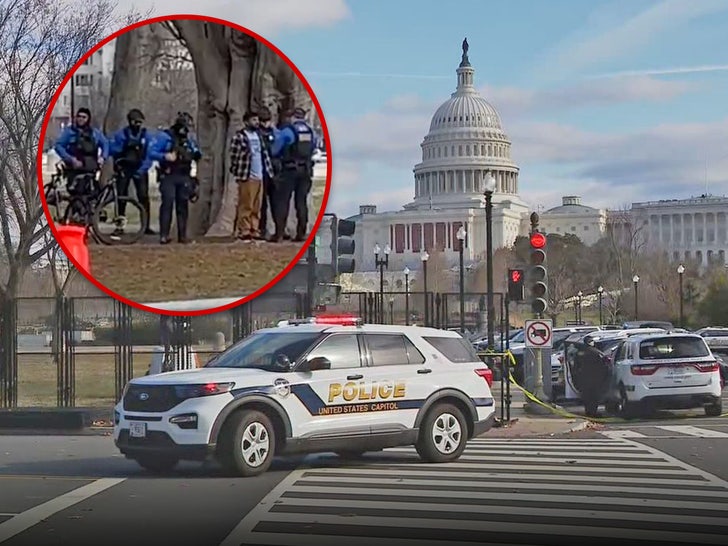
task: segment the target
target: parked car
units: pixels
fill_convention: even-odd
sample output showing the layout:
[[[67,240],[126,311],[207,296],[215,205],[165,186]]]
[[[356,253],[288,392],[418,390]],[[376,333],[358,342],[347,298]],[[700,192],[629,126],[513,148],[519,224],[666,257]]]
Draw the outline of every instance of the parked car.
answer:
[[[695,331],[695,333],[701,336],[705,339],[708,346],[714,351],[721,351],[722,350],[728,352],[728,327],[707,327]]]
[[[698,334],[665,333],[632,336],[621,343],[614,355],[612,381],[606,406],[609,413],[620,414],[626,417],[634,417],[651,409],[688,409],[702,406],[707,416],[719,416],[722,412],[720,366],[703,338]]]

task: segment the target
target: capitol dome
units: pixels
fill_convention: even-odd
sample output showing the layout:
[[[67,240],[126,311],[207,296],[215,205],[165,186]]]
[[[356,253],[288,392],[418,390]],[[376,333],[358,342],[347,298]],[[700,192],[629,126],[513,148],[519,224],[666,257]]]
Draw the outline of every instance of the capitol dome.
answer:
[[[419,209],[436,206],[447,208],[466,208],[483,206],[486,179],[491,175],[495,178],[494,202],[506,200],[518,200],[518,166],[511,160],[511,143],[503,128],[501,118],[497,111],[477,90],[474,83],[475,71],[468,58],[468,44],[466,39],[463,43],[462,59],[457,69],[457,87],[448,100],[439,106],[432,117],[428,133],[421,144],[422,161],[415,166],[415,200],[406,207]]]
[[[501,121],[498,113],[493,106],[477,93],[467,94],[453,93],[452,97],[441,105],[434,114],[430,125],[430,132],[438,130],[459,127],[465,127],[501,130]]]

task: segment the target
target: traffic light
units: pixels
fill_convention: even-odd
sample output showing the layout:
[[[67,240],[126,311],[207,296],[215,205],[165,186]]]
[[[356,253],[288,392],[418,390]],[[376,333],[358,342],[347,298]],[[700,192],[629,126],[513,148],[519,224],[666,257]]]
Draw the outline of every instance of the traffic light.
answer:
[[[540,316],[546,311],[548,298],[548,284],[546,262],[546,235],[537,231],[533,231],[530,236],[530,262],[531,266],[529,274],[529,282],[532,311]]]
[[[524,269],[508,269],[508,297],[510,301],[514,301],[516,302],[523,301],[524,297]]]
[[[339,219],[334,216],[331,223],[332,236],[331,237],[331,245],[332,265],[336,275],[343,273],[353,273],[355,269],[355,261],[354,257],[355,247],[354,235],[356,227],[356,222],[349,220]]]

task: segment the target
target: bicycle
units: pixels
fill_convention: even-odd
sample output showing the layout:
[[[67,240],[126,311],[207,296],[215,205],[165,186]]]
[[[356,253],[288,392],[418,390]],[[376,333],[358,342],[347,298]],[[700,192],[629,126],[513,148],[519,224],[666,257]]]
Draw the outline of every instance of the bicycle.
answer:
[[[107,245],[136,243],[144,234],[149,220],[144,209],[136,199],[126,196],[119,196],[117,186],[120,173],[116,171],[105,186],[100,187],[95,174],[91,173],[76,175],[69,183],[70,188],[63,188],[64,175],[63,164],[56,164],[56,173],[52,175],[49,183],[43,187],[47,204],[56,208],[57,213],[53,220],[58,223],[79,225],[89,228],[89,233],[95,241]],[[132,214],[138,218],[137,223],[131,223],[138,229],[127,233],[129,208],[135,210]],[[125,204],[125,216],[119,213],[121,203]],[[61,213],[62,202],[69,203]],[[109,234],[106,230],[109,225],[112,229]],[[105,209],[112,204],[111,212]]]

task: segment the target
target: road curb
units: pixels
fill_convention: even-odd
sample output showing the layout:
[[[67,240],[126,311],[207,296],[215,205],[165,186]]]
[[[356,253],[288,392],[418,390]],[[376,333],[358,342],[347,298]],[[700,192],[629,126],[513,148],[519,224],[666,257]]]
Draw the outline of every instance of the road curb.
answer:
[[[27,431],[51,431],[55,433],[64,432],[72,432],[77,433],[99,427],[97,423],[104,421],[109,421],[113,410],[106,408],[24,408],[16,409],[0,410],[0,433],[5,435]]]

